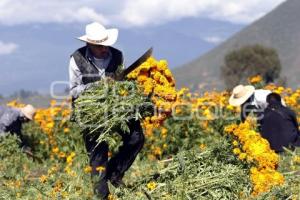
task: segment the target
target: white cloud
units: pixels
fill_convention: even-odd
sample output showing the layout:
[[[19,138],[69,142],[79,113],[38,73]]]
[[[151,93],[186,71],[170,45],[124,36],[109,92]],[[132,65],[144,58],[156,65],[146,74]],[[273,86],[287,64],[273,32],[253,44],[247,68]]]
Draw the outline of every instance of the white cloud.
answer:
[[[158,24],[161,23],[179,18],[188,17],[199,17],[208,18],[245,24],[252,22],[267,13],[285,0],[225,0],[179,0],[151,0],[153,1],[145,0],[134,0],[136,1],[127,0],[124,9],[121,13],[122,18],[132,25]]]
[[[45,0],[0,0],[0,24],[5,24],[10,25],[28,23],[48,23],[50,22],[59,23],[82,22],[99,21],[105,24],[127,27],[136,26],[143,26],[166,23],[166,22],[186,17],[200,17],[226,21],[237,23],[249,23],[259,18],[286,0],[206,0],[116,0],[112,1],[102,0],[63,0],[53,0],[49,1]]]
[[[97,21],[101,21],[104,25],[109,23],[107,19],[101,14],[97,12],[94,8],[89,6],[85,4],[83,0],[74,1],[68,0],[60,1],[62,0],[53,0],[49,1],[43,0],[35,1],[37,0],[1,0],[0,5],[0,24],[11,25],[29,23],[52,23],[50,22],[59,23],[82,22]],[[98,0],[99,4],[102,2]]]
[[[5,43],[1,41],[0,42],[0,55],[7,55],[12,53],[16,51],[15,50],[18,48],[18,45],[14,43]]]
[[[220,37],[216,36],[211,36],[203,38],[204,41],[214,44],[218,44],[224,41],[224,39]]]

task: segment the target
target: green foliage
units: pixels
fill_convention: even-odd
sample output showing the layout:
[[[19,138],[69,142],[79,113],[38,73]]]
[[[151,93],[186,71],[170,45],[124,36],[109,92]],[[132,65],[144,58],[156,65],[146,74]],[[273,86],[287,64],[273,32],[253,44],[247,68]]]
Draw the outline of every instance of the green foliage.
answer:
[[[300,149],[285,152],[280,157],[279,171],[285,175],[285,184],[281,187],[275,187],[269,192],[257,197],[251,197],[251,183],[249,179],[249,169],[251,165],[244,161],[239,160],[237,156],[233,154],[232,136],[222,134],[225,125],[238,122],[232,111],[222,108],[218,111],[223,113],[221,118],[200,120],[194,116],[185,120],[180,120],[172,117],[165,121],[163,125],[168,132],[164,137],[160,129],[155,130],[152,137],[147,137],[143,151],[130,169],[125,175],[124,180],[127,186],[126,188],[115,188],[109,183],[110,190],[115,199],[122,200],[132,199],[141,200],[158,199],[171,200],[176,199],[180,200],[193,199],[262,199],[266,200],[281,199],[297,199],[300,192],[300,161]],[[80,128],[77,123],[71,123],[57,116],[53,120],[54,124],[50,131],[44,133],[38,124],[31,122],[22,127],[33,149],[33,157],[22,152],[19,146],[19,139],[15,136],[0,137],[0,199],[15,199],[30,200],[34,197],[36,199],[79,199],[88,200],[97,199],[93,194],[93,186],[89,173],[84,171],[89,165],[88,156],[85,150]],[[146,155],[152,151],[151,146],[158,146],[164,148],[164,144],[167,145],[158,160],[152,160]],[[182,114],[190,113],[190,110],[181,109]],[[200,115],[204,114],[203,109],[199,109]],[[60,157],[61,153],[65,153],[65,157]],[[96,114],[97,109],[91,110]],[[67,127],[70,131],[63,131]],[[51,124],[52,120],[44,125]],[[42,162],[35,158],[40,158]],[[54,151],[55,147],[59,149]],[[91,120],[93,116],[89,116]]]
[[[233,51],[229,53],[225,56],[225,65],[221,67],[222,75],[225,81],[227,88],[231,88],[240,83],[247,84],[247,78],[253,76],[257,75],[261,75],[267,83],[272,82],[280,76],[281,69],[281,65],[279,57],[275,49],[266,47],[259,45],[254,45],[252,46],[246,46],[242,48]]]
[[[5,137],[0,137],[0,199],[18,199],[22,200],[41,199],[93,199],[92,184],[90,180],[90,176],[84,172],[84,168],[89,165],[88,162],[88,157],[85,151],[83,142],[77,138],[80,134],[76,133],[78,126],[71,127],[72,134],[66,134],[62,132],[56,132],[56,140],[59,144],[61,149],[67,152],[67,157],[72,151],[75,155],[71,164],[66,163],[66,158],[50,157],[52,150],[43,144],[40,144],[40,141],[45,141],[45,133],[39,132],[35,124],[31,123],[24,127],[24,132],[28,133],[26,136],[30,139],[33,150],[33,156],[30,155],[23,152],[19,146],[20,142],[18,137],[10,134]],[[42,181],[41,177],[45,177],[44,181]],[[73,174],[67,173],[71,171]]]
[[[19,147],[20,142],[17,136],[9,134],[5,137],[0,137],[0,160],[1,158],[0,167],[0,199],[16,199],[17,193],[21,193],[26,191],[27,195],[34,195],[35,192],[34,189],[30,189],[23,187],[22,189],[21,185],[29,183],[25,178],[27,174],[27,170],[30,166],[31,170],[35,170],[37,168],[33,165],[33,161],[24,154]]]
[[[116,142],[112,134],[117,131],[129,132],[128,122],[131,120],[139,120],[152,114],[153,107],[149,98],[143,94],[141,89],[139,89],[135,82],[127,81],[118,82],[110,79],[104,79],[92,85],[92,87],[85,91],[75,102],[75,111],[76,121],[80,124],[81,128],[89,130],[89,134],[95,134],[98,138],[98,142],[106,141],[109,145],[114,145]]]
[[[223,140],[223,131],[224,127],[228,125],[233,123],[237,123],[240,119],[240,115],[228,110],[224,107],[218,106],[213,108],[217,110],[212,111],[215,118],[211,119],[206,118],[203,114],[204,110],[200,109],[196,112],[191,110],[191,107],[187,106],[180,106],[180,114],[172,115],[162,124],[162,128],[154,129],[153,135],[147,138],[147,142],[143,152],[147,154],[153,153],[153,147],[158,147],[162,150],[162,154],[160,156],[156,155],[157,158],[169,157],[183,150],[189,150],[195,147],[195,146],[199,148],[209,146],[213,146],[221,140]],[[185,99],[189,97],[184,96]],[[165,134],[164,131],[168,131]]]
[[[157,168],[152,170],[150,174],[144,174],[143,178],[139,180],[129,183],[135,187],[125,190],[119,192],[120,199],[132,199],[135,197],[131,194],[142,194],[139,199],[167,199],[239,199],[249,197],[251,190],[251,186],[249,183],[247,171],[243,167],[242,165],[234,164],[229,162],[225,163],[218,157],[223,151],[227,153],[228,145],[221,144],[217,144],[219,152],[214,151],[214,147],[211,147],[202,152],[198,149],[189,151],[182,151],[170,159],[164,160],[156,163]],[[149,188],[149,183],[155,184],[155,188]]]
[[[192,140],[186,140],[174,155],[171,151],[164,160],[148,160],[147,157],[141,155],[127,173],[124,180],[128,187],[119,189],[110,186],[113,195],[119,199],[147,200],[152,199],[180,199],[250,199],[251,188],[247,166],[231,153],[233,147],[230,143],[231,139],[216,134],[209,136],[196,131],[196,124],[190,124],[192,132],[186,127],[187,134],[194,139],[207,144],[207,148],[200,150]],[[31,200],[33,196],[42,199],[93,199],[92,185],[89,173],[84,173],[84,169],[88,164],[88,157],[84,149],[84,145],[80,137],[78,125],[74,124],[70,127],[70,133],[56,130],[55,135],[59,147],[66,150],[69,154],[74,151],[75,155],[71,166],[66,162],[66,158],[62,159],[55,157],[51,160],[51,150],[39,142],[46,139],[44,133],[39,132],[35,125],[31,123],[24,127],[34,149],[33,154],[42,158],[42,163],[22,152],[19,146],[19,139],[15,136],[0,137],[0,199],[20,199]],[[293,163],[293,158],[300,153],[299,151],[283,154],[279,169],[286,175],[286,186],[277,188],[257,199],[283,199],[289,195],[299,195],[299,164]],[[153,181],[156,187],[151,191],[147,185]],[[67,173],[66,167],[75,172],[75,176]],[[169,126],[175,125],[179,121],[169,121]],[[43,175],[48,179],[44,182],[40,182]],[[183,130],[184,127],[174,126],[172,130],[179,128]],[[52,168],[56,168],[53,173],[48,173]],[[194,145],[188,146],[186,142],[190,142]],[[149,146],[145,145],[145,152]]]

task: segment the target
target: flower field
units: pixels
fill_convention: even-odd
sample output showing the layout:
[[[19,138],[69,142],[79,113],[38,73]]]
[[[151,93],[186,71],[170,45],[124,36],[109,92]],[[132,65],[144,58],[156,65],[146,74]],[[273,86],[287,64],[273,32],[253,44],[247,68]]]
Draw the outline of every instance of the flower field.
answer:
[[[268,142],[260,136],[256,126],[255,118],[251,115],[245,123],[239,123],[239,108],[229,106],[228,101],[230,95],[228,91],[219,92],[215,91],[207,91],[202,94],[193,94],[186,88],[175,90],[175,80],[165,60],[158,61],[151,57],[138,68],[127,76],[129,81],[135,81],[155,106],[154,115],[145,117],[142,122],[146,141],[143,149],[130,169],[126,174],[124,180],[128,187],[116,189],[110,184],[111,194],[108,199],[146,199],[182,200],[189,199],[283,199],[300,200],[300,149],[288,150],[281,154],[277,154],[271,150]],[[33,122],[26,124],[23,128],[24,135],[29,139],[33,154],[29,155],[22,152],[18,145],[18,138],[14,136],[8,136],[0,139],[0,199],[97,199],[93,194],[93,188],[90,176],[91,170],[78,124],[69,120],[71,112],[69,100],[60,101],[52,100],[47,108],[38,109]],[[296,90],[274,85],[264,85],[260,76],[249,78],[249,82],[255,86],[267,88],[282,95],[287,105],[297,112],[298,120],[300,115],[300,89]],[[128,96],[130,92],[123,88],[117,93],[122,96]],[[118,144],[113,144],[108,156],[110,157],[118,148]],[[8,104],[14,107],[23,107],[22,103],[14,101]],[[101,173],[105,168],[100,166],[96,169]]]

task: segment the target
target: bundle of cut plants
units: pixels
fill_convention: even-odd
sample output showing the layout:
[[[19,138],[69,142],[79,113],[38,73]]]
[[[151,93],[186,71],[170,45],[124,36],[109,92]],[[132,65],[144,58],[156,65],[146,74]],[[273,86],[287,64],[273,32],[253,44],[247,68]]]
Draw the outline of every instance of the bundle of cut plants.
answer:
[[[153,106],[148,96],[145,96],[141,88],[133,81],[115,81],[109,78],[104,79],[94,83],[75,100],[75,107],[74,112],[76,121],[82,129],[88,130],[90,134],[93,134],[98,137],[97,142],[107,141],[110,145],[114,145],[116,142],[113,136],[116,132],[120,131],[129,133],[128,121],[133,120],[139,120],[152,115]]]
[[[182,151],[173,157],[168,159],[154,162],[152,160],[149,164],[143,163],[142,170],[143,176],[132,182],[132,175],[128,181],[133,186],[128,189],[126,189],[115,191],[115,195],[122,199],[134,199],[134,195],[140,194],[139,199],[143,200],[156,199],[172,200],[175,199],[184,200],[205,199],[222,199],[226,200],[239,199],[250,199],[251,189],[251,184],[249,180],[248,170],[237,160],[231,152],[230,144],[225,141],[219,143],[214,147],[208,148],[203,151],[200,151],[196,149],[188,151]],[[150,170],[150,174],[146,173]]]

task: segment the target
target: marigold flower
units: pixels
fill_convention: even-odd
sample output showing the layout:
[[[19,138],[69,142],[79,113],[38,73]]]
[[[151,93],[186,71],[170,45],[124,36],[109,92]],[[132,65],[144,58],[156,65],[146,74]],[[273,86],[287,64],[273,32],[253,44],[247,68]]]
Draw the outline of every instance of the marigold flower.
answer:
[[[92,172],[92,167],[90,166],[86,166],[84,169],[85,174],[86,173],[88,173]]]
[[[97,168],[96,166],[96,171],[101,172],[105,171],[106,168],[103,166],[98,166]]]
[[[64,130],[64,133],[69,133],[70,131],[70,129],[68,128],[64,128],[63,132]]]
[[[201,151],[205,150],[206,149],[206,145],[204,144],[200,144],[199,147]]]
[[[234,148],[233,151],[233,153],[237,155],[241,153],[241,150],[238,148]]]
[[[43,175],[39,178],[39,179],[41,183],[45,183],[47,181],[48,177],[49,176]]]
[[[154,190],[157,186],[155,182],[151,182],[147,184],[147,188],[150,190]]]
[[[58,147],[54,147],[52,150],[53,153],[56,154],[59,152],[59,148]]]
[[[254,76],[248,79],[251,84],[255,84],[261,82],[263,80],[261,76],[259,75],[255,75],[257,76]]]

